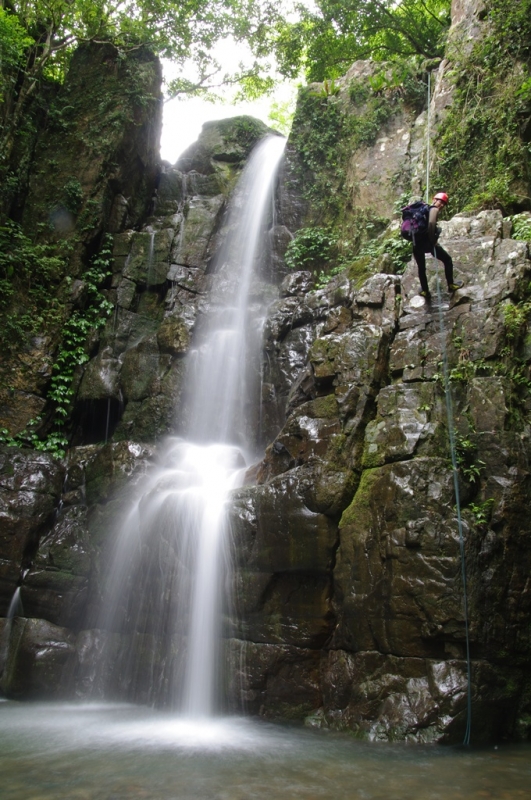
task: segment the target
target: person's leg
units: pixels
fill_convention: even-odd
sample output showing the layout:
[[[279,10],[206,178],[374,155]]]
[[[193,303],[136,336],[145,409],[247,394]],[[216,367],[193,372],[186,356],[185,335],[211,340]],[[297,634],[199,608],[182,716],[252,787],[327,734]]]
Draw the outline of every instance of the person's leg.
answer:
[[[453,262],[450,254],[446,251],[439,245],[435,245],[434,249],[435,253],[435,257],[443,263],[445,272],[445,276],[448,287],[449,287],[454,283],[453,272]]]
[[[418,245],[413,247],[413,255],[418,267],[418,275],[422,291],[423,291],[429,294],[429,288],[426,275],[426,262],[424,249],[423,245]]]

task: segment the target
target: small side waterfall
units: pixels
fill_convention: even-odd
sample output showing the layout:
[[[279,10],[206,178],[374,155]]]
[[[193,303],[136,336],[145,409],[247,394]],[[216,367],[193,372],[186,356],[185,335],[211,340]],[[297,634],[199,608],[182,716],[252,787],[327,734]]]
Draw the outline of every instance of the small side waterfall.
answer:
[[[118,534],[109,574],[99,627],[123,634],[109,646],[104,670],[110,678],[109,684],[126,698],[176,708],[190,718],[210,717],[219,706],[221,616],[228,603],[221,588],[227,584],[228,559],[224,510],[228,492],[239,484],[254,445],[250,440],[252,398],[256,396],[260,374],[253,345],[259,345],[258,320],[265,312],[258,302],[248,303],[253,266],[263,250],[260,239],[271,207],[275,177],[285,141],[273,135],[262,141],[254,150],[238,184],[227,224],[228,233],[212,281],[210,310],[189,360],[185,420],[181,438],[168,441],[159,466],[146,480]]]

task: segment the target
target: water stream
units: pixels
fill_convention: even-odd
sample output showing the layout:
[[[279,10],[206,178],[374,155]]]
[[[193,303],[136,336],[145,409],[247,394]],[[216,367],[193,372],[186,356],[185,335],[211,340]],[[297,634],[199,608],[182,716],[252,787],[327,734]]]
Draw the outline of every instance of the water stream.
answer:
[[[109,642],[103,664],[112,695],[178,709],[188,717],[211,717],[219,708],[221,616],[228,601],[222,594],[229,562],[224,509],[228,492],[237,485],[256,446],[253,425],[259,382],[260,319],[264,316],[263,302],[249,299],[255,265],[263,250],[261,243],[272,202],[275,174],[286,142],[273,135],[262,141],[254,150],[238,184],[226,226],[228,231],[212,275],[209,305],[188,368],[184,409],[178,410],[186,421],[181,427],[182,437],[168,440],[162,451],[160,466],[147,477],[119,531],[107,580],[107,589],[98,628],[122,633],[125,644],[119,651]]]

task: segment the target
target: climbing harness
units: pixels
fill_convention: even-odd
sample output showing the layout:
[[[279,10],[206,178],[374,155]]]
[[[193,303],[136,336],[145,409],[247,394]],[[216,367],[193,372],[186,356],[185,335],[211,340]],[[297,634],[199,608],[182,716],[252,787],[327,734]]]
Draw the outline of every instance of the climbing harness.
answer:
[[[450,388],[448,360],[444,321],[442,307],[440,271],[434,246],[433,254],[435,261],[439,325],[441,340],[441,346],[444,386],[448,432],[451,457],[459,539],[461,566],[461,573],[463,588],[463,606],[465,622],[466,655],[467,669],[467,720],[463,743],[466,746],[470,745],[472,705],[471,666],[469,635],[469,622],[464,538],[458,478],[458,468],[456,450],[453,406]],[[429,202],[430,141],[431,72],[428,72],[427,136],[426,177],[426,202]]]

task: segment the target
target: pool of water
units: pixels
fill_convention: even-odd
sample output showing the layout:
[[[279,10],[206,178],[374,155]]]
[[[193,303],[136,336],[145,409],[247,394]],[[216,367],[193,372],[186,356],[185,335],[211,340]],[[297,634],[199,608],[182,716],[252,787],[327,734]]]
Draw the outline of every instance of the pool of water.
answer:
[[[97,704],[85,705],[50,703],[25,704],[8,701],[0,703],[0,795],[3,800],[177,800],[339,800],[428,800],[471,799],[529,800],[531,796],[531,745],[490,747],[481,750],[397,744],[369,744],[341,734],[279,726],[243,718],[222,718],[204,723],[189,721],[161,712],[130,705]]]

